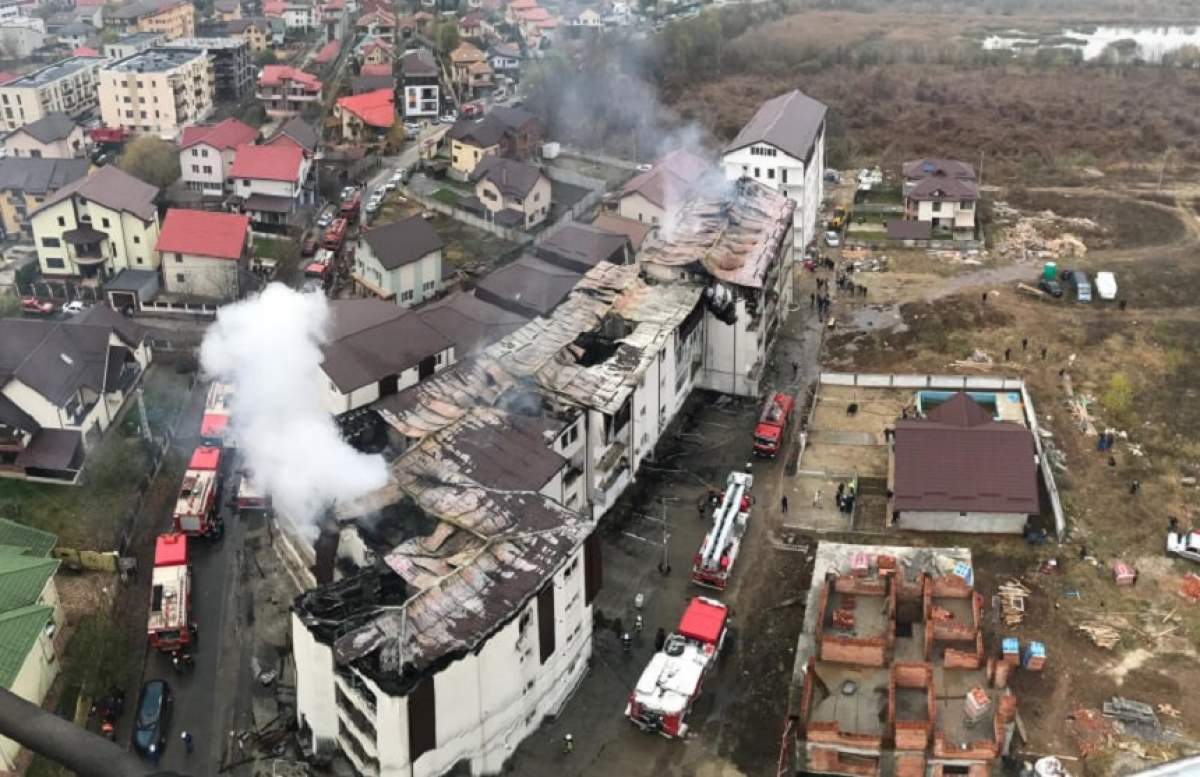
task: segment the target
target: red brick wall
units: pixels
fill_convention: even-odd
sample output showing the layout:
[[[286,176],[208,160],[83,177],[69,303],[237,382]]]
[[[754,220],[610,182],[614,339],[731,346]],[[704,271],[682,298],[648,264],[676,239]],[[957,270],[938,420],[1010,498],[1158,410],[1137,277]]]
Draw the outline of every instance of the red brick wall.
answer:
[[[820,656],[822,660],[838,663],[880,667],[886,664],[886,653],[885,640],[881,638],[861,639],[833,636],[825,636],[820,643]]]
[[[931,584],[933,597],[966,598],[973,593],[973,589],[959,576],[951,574],[929,579]]]
[[[955,747],[947,747],[944,740],[944,734],[939,732],[934,735],[933,756],[940,758],[949,758],[957,760],[976,760],[985,761],[993,759],[998,756],[998,749],[995,742],[987,739],[977,740],[968,743],[966,749]]]
[[[932,722],[910,721],[895,721],[895,747],[899,750],[925,750],[928,744],[932,726]]]
[[[879,774],[878,761],[872,766],[865,763],[857,762],[844,762],[837,751],[824,748],[810,748],[808,753],[809,761],[808,767],[809,771],[816,772],[855,775],[862,777],[874,777]]]
[[[849,732],[842,732],[835,721],[815,721],[809,723],[806,738],[808,742],[835,744],[851,747],[870,749],[878,749],[882,747],[882,737],[877,735],[861,734]]]
[[[923,754],[897,754],[896,758],[895,771],[896,777],[925,777],[925,768],[926,770],[925,758]]]
[[[815,685],[820,681],[815,672],[815,658],[810,657],[807,663],[800,704],[797,727],[797,737],[803,737],[806,727],[808,716],[810,714]]]
[[[827,581],[822,586],[818,604],[818,614],[815,638],[818,645],[822,642],[824,631],[824,625],[831,589],[830,585]]]
[[[839,593],[882,597],[887,595],[887,581],[882,579],[857,578],[850,576],[838,576],[834,582],[834,588]]]
[[[932,682],[932,670],[929,664],[925,663],[903,662],[896,662],[892,667],[891,673],[896,685],[903,688],[927,688]]]

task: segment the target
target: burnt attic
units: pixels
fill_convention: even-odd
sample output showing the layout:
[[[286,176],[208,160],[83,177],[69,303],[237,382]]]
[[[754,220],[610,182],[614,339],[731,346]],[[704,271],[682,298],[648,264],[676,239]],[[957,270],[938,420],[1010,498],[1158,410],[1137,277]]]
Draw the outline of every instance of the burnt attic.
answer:
[[[412,448],[393,463],[388,485],[336,510],[335,519],[342,524],[354,523],[367,543],[378,549],[380,561],[343,579],[311,590],[296,600],[296,613],[319,640],[331,646],[338,665],[353,665],[389,691],[402,695],[420,678],[473,650],[512,619],[570,557],[591,531],[591,523],[537,492],[566,463],[545,445],[559,429],[556,424],[491,408],[479,408]]]

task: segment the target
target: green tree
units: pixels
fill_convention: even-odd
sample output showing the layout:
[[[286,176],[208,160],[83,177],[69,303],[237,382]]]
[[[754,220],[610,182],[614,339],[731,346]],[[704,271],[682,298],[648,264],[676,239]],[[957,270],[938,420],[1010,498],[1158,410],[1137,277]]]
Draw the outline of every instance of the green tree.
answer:
[[[175,145],[154,136],[141,136],[129,142],[117,162],[120,169],[154,186],[164,189],[179,179],[181,172],[178,151]]]
[[[89,614],[82,619],[70,640],[67,652],[69,658],[65,673],[68,684],[79,686],[85,694],[95,697],[105,693],[108,688],[118,684],[127,665],[128,637],[112,617],[100,614]]]
[[[1129,379],[1124,373],[1119,372],[1112,374],[1102,398],[1103,405],[1119,420],[1125,420],[1133,406],[1133,388]]]
[[[278,63],[278,57],[273,49],[265,49],[256,55],[255,56],[255,62],[259,67]]]
[[[20,299],[16,294],[0,294],[0,318],[5,318],[19,316],[21,313],[21,303]]]
[[[439,25],[436,32],[435,39],[438,49],[442,54],[447,55],[457,48],[460,42],[460,36],[456,22],[448,20]]]

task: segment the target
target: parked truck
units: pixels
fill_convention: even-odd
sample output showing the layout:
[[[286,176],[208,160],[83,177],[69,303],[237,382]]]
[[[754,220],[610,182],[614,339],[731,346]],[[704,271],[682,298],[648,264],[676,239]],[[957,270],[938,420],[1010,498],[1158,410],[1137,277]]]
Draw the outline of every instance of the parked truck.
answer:
[[[344,240],[348,227],[348,221],[344,218],[337,218],[331,224],[325,232],[322,239],[322,246],[327,249],[333,251],[339,250]]]
[[[735,472],[729,475],[725,490],[718,498],[713,514],[713,524],[694,559],[691,579],[695,584],[720,590],[726,587],[740,548],[740,541],[745,532],[753,502],[752,494],[753,476],[748,472]]]
[[[174,531],[193,537],[219,537],[223,529],[220,515],[221,467],[222,448],[201,445],[194,451],[182,481],[173,515]]]
[[[182,650],[192,642],[193,634],[189,619],[191,612],[190,599],[192,584],[188,554],[187,537],[179,533],[169,533],[158,536],[156,541],[151,596],[147,628],[148,640],[152,648],[166,652]]]
[[[230,384],[216,381],[210,385],[201,422],[200,437],[205,446],[232,447],[233,443],[229,431],[229,425],[233,395],[233,388]]]
[[[778,392],[769,397],[764,405],[754,432],[754,451],[756,455],[774,458],[783,447],[786,431],[794,410],[794,399],[786,393]]]
[[[1166,549],[1168,555],[1175,555],[1195,562],[1200,563],[1200,530],[1194,529],[1183,531],[1172,525],[1167,534]]]
[[[683,738],[689,729],[685,718],[702,691],[704,681],[714,668],[728,633],[728,607],[719,601],[704,597],[695,597],[688,605],[675,631],[668,636],[661,650],[654,655],[640,676],[635,688],[628,698],[625,714],[628,719],[644,731],[670,738]]]

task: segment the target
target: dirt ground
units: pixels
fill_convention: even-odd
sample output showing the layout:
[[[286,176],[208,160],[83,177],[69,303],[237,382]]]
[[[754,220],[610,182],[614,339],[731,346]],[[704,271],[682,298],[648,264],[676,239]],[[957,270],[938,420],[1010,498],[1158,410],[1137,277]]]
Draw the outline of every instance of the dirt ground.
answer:
[[[992,637],[1005,633],[1046,643],[1049,661],[1043,673],[1017,672],[1013,686],[1030,740],[1027,751],[1084,758],[1069,764],[1088,776],[1126,773],[1135,766],[1200,751],[1200,698],[1187,692],[1200,678],[1200,606],[1178,593],[1185,574],[1200,569],[1189,562],[1164,556],[1163,543],[1169,515],[1187,527],[1194,520],[1195,478],[1200,472],[1200,416],[1195,400],[1200,372],[1200,270],[1193,184],[1166,184],[1162,193],[1090,188],[1067,196],[1059,189],[1004,194],[1011,205],[1094,219],[1102,230],[1086,238],[1088,254],[1059,265],[1114,272],[1127,309],[1099,300],[1089,305],[1019,293],[1016,282],[1035,283],[1041,263],[1005,264],[986,259],[981,267],[959,265],[954,273],[934,272],[916,262],[893,261],[889,272],[862,275],[877,297],[837,300],[822,363],[826,369],[1020,376],[1027,381],[1049,444],[1064,463],[1056,475],[1069,525],[1065,542],[1032,547],[1019,538],[921,538],[939,545],[952,540],[973,549],[979,589],[988,597],[1006,580],[1019,580],[1032,591],[1024,624],[1011,630],[993,622]],[[1145,738],[1110,731],[1096,736],[1087,714],[1115,694],[1160,706],[1164,734]],[[1093,429],[1115,428],[1119,438],[1112,452],[1097,452],[1097,435],[1086,432],[1071,397],[1086,404]],[[1078,626],[1097,621],[1116,629],[1120,641],[1111,649],[1099,648]],[[1111,570],[1117,560],[1133,565],[1140,573],[1135,587],[1116,587]],[[978,350],[992,362],[963,364]],[[867,304],[880,308],[863,316]]]

